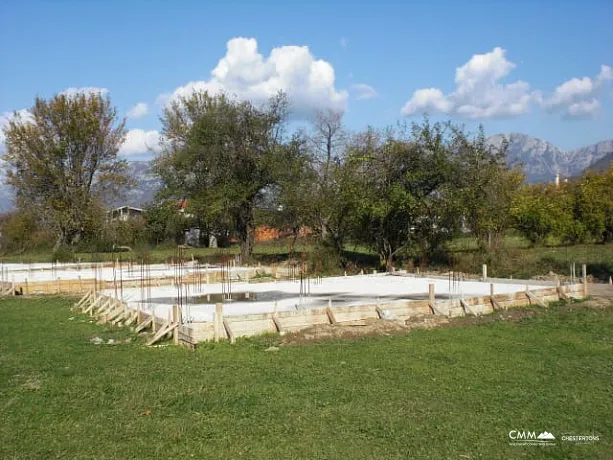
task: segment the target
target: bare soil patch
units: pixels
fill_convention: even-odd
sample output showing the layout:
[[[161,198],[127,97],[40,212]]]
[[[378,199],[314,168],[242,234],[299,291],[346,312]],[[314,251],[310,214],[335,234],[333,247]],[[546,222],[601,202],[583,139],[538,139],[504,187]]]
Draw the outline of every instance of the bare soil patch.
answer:
[[[286,345],[295,345],[332,340],[344,340],[372,336],[386,336],[410,333],[413,329],[430,329],[442,327],[463,327],[489,324],[500,321],[513,322],[520,322],[524,319],[546,314],[546,310],[541,308],[513,308],[486,315],[451,318],[440,316],[417,316],[404,321],[370,319],[345,325],[341,324],[337,325],[325,324],[313,326],[295,333],[288,334],[282,337],[280,343]],[[575,304],[565,304],[554,308],[562,310],[572,310],[588,308],[593,309],[613,308],[613,300],[601,297],[594,297],[588,301]]]

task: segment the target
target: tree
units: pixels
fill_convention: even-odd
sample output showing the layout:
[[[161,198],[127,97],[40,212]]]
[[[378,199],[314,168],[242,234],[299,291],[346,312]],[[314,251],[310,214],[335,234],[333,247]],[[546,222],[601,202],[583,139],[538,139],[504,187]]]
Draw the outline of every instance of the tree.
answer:
[[[515,226],[533,245],[546,243],[549,238],[553,237],[565,242],[574,242],[582,232],[581,223],[575,220],[573,214],[574,203],[567,187],[558,187],[551,185],[536,184],[524,186],[516,196],[511,207],[511,215],[515,222]]]
[[[310,130],[298,138],[303,140],[301,171],[286,190],[284,210],[295,212],[297,222],[310,226],[322,245],[325,253],[336,256],[343,267],[347,264],[343,252],[345,242],[351,226],[350,217],[355,204],[351,181],[351,170],[345,162],[345,153],[349,137],[342,124],[342,112],[329,109],[316,112]]]
[[[397,130],[389,128],[383,133],[371,129],[361,135],[361,141],[351,148],[347,161],[355,166],[360,180],[355,182],[361,186],[355,188],[358,195],[356,238],[372,247],[380,256],[381,263],[391,272],[396,256],[411,253],[429,257],[447,239],[453,234],[454,226],[452,199],[451,178],[453,174],[453,164],[450,157],[443,125],[438,124],[431,125],[426,119],[423,125],[413,125],[410,135],[403,129]]]
[[[197,210],[200,217],[209,222],[221,220],[230,221],[239,241],[243,260],[247,260],[253,255],[254,209],[266,190],[276,183],[279,165],[285,163],[284,157],[291,154],[291,149],[285,148],[283,136],[288,104],[285,96],[281,93],[270,99],[267,105],[259,107],[250,102],[241,102],[224,95],[211,95],[206,92],[195,92],[187,97],[181,97],[165,108],[162,117],[164,150],[156,160],[156,169],[164,185],[163,196],[189,200],[193,210]]]
[[[62,245],[73,245],[83,237],[93,209],[100,206],[103,194],[109,190],[127,184],[128,180],[125,175],[126,162],[118,159],[117,153],[125,138],[124,121],[118,121],[116,111],[111,105],[110,99],[94,93],[82,93],[74,95],[57,95],[48,100],[37,98],[26,119],[16,115],[5,129],[7,151],[3,157],[7,167],[6,183],[13,186],[16,193],[16,203],[18,207],[35,213],[40,220],[45,220],[56,232],[55,251]]]
[[[610,241],[613,237],[613,166],[607,172],[599,173],[589,170],[580,178],[569,185],[570,192],[573,196],[574,204],[574,216],[575,220],[581,223],[587,238],[601,242],[605,242]]]
[[[36,222],[34,217],[31,213],[14,211],[13,212],[0,215],[0,250],[20,253],[24,253],[31,241],[32,237],[36,230]]]
[[[455,176],[459,192],[459,198],[463,213],[464,221],[477,240],[481,249],[492,249],[497,247],[503,234],[513,223],[509,213],[513,199],[524,180],[524,176],[520,168],[510,169],[506,164],[506,153],[508,145],[505,141],[499,150],[487,145],[483,127],[480,125],[478,135],[471,139],[460,126],[452,126],[453,133],[452,150],[454,155],[457,160],[460,173]]]

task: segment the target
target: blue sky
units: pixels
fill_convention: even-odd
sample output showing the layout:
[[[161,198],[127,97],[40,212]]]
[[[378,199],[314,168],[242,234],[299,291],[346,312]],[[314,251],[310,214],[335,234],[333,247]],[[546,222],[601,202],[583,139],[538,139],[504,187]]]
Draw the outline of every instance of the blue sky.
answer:
[[[135,158],[155,142],[160,128],[159,115],[163,102],[194,89],[226,90],[257,101],[278,88],[289,92],[298,116],[305,116],[316,108],[331,107],[346,110],[345,122],[350,129],[387,125],[400,119],[417,120],[426,111],[435,119],[455,119],[472,128],[482,122],[488,134],[516,131],[550,141],[564,149],[570,149],[613,137],[613,0],[516,1],[359,3],[351,2],[256,2],[217,3],[189,1],[27,1],[3,0],[0,4],[0,47],[2,59],[0,86],[0,123],[13,111],[29,107],[36,95],[47,97],[69,89],[94,88],[109,92],[122,117],[130,113],[127,126],[131,131],[122,153]]]

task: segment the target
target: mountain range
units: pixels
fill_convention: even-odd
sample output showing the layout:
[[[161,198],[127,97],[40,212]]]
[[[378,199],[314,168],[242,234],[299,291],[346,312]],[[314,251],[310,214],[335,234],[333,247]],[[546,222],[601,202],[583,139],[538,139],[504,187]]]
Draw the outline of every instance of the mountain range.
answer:
[[[553,182],[557,174],[562,178],[579,176],[587,169],[606,170],[613,160],[613,139],[604,141],[574,150],[568,151],[563,151],[553,144],[521,133],[496,134],[487,138],[487,142],[494,147],[500,147],[505,137],[509,143],[507,154],[507,160],[510,166],[521,165],[526,175],[526,179],[528,183],[545,182]],[[150,163],[146,161],[131,161],[129,175],[135,180],[136,186],[126,190],[121,198],[114,200],[113,205],[127,205],[141,207],[152,201],[160,185],[160,180],[150,171]],[[10,210],[12,206],[12,191],[10,187],[0,182],[0,212]]]

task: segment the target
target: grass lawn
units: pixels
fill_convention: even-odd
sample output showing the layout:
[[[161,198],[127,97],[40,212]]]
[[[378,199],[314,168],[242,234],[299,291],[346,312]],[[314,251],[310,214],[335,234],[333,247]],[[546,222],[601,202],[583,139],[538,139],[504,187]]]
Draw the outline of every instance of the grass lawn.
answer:
[[[579,304],[570,309],[552,308],[520,322],[497,321],[486,325],[414,331],[410,334],[296,346],[282,346],[278,352],[265,352],[277,337],[201,346],[195,353],[177,347],[144,348],[141,337],[126,345],[93,345],[90,337],[123,339],[131,337],[130,332],[89,323],[89,319],[69,312],[70,301],[59,298],[21,299],[0,299],[0,459],[98,459],[209,458],[288,459],[292,458],[391,459],[398,458],[473,459],[547,458],[612,459],[613,445],[613,309],[591,309]],[[513,429],[552,433],[558,438],[554,447],[509,446],[508,432]],[[563,433],[599,435],[601,440],[587,446],[559,440]]]

